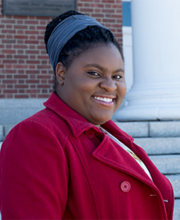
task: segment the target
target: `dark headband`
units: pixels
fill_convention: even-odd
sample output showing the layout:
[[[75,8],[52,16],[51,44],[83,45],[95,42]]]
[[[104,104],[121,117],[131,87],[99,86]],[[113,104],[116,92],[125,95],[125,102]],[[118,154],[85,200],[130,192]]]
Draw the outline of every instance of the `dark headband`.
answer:
[[[47,45],[47,49],[50,61],[53,68],[55,74],[56,68],[56,66],[58,62],[59,55],[61,51],[67,42],[78,32],[84,29],[89,26],[99,26],[105,29],[109,30],[109,29],[102,25],[97,21],[94,18],[83,15],[73,15],[65,19],[56,26],[52,32],[49,38]]]

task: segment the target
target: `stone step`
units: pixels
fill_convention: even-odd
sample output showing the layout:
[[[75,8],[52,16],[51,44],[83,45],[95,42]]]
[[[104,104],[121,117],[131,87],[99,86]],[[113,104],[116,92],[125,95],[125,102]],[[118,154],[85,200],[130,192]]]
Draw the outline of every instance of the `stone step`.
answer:
[[[180,199],[176,199],[175,202],[175,206],[174,211],[173,220],[180,220]]]
[[[161,173],[166,174],[180,174],[180,155],[159,155],[157,156],[149,156],[150,158],[156,166],[160,171]]]
[[[175,154],[179,153],[180,155],[180,137],[173,137],[169,138],[170,137],[166,138],[135,138],[134,142],[138,145],[142,147],[146,152],[148,155],[161,154]]]
[[[180,137],[180,121],[147,121],[145,122],[116,122],[117,125],[124,131],[133,137]]]
[[[178,175],[166,175],[166,176],[170,181],[172,185],[174,190],[174,194],[175,198],[180,198],[180,174],[176,174]]]
[[[1,125],[0,126],[0,141],[3,141],[6,136],[9,132],[14,126],[15,125],[3,125],[5,126]]]
[[[0,124],[0,141],[2,141],[4,137],[3,128],[2,124],[1,126]]]

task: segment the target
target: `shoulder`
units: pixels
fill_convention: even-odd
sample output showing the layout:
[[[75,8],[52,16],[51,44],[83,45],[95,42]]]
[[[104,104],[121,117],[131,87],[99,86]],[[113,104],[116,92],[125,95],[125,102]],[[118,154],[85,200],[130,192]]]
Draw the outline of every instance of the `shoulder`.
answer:
[[[15,126],[10,132],[7,136],[5,140],[6,141],[10,139],[19,139],[19,140],[23,138],[31,139],[31,143],[34,140],[42,140],[51,141],[52,143],[56,141],[61,143],[62,147],[66,141],[66,139],[69,135],[71,131],[70,130],[69,126],[67,124],[60,116],[56,114],[52,111],[48,109],[45,109],[38,112],[32,116],[24,120]]]

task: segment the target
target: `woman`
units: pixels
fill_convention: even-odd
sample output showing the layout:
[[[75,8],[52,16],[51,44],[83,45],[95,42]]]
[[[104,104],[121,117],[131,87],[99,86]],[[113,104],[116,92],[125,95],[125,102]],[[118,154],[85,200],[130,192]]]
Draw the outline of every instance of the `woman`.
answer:
[[[3,144],[1,154],[1,205],[2,219],[127,219],[172,219],[174,202],[173,190],[169,181],[161,174],[150,160],[144,150],[133,143],[133,139],[121,130],[110,120],[113,114],[119,107],[126,93],[126,87],[124,73],[124,66],[122,50],[111,31],[91,18],[74,11],[69,11],[56,18],[46,27],[45,42],[47,50],[55,75],[54,91],[44,104],[46,108],[15,126],[9,134]]]

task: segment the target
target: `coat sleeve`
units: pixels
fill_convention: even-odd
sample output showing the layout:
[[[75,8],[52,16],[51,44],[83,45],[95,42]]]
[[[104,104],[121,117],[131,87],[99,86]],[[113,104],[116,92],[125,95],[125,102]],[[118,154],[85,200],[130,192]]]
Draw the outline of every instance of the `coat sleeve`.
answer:
[[[24,121],[15,127],[9,134],[3,144],[0,156],[0,188],[1,210],[2,220],[5,219],[61,219],[63,215],[67,203],[68,187],[68,168],[63,149],[59,142],[52,132],[47,128],[40,124],[32,121]]]

